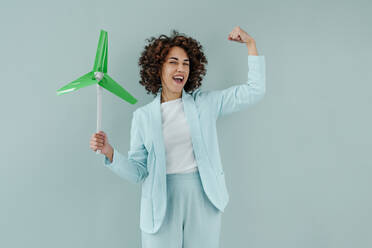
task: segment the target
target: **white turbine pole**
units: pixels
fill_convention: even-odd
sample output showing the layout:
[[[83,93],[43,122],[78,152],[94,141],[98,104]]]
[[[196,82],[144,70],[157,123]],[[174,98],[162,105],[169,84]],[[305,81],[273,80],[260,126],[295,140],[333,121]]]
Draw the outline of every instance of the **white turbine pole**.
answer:
[[[96,130],[97,134],[100,130],[101,132],[102,110],[102,94],[103,90],[101,86],[97,83],[97,125]],[[94,73],[96,80],[97,78],[98,82],[102,80],[103,76],[103,73],[101,72],[96,72]],[[97,150],[96,153],[97,154],[101,154],[101,150]]]

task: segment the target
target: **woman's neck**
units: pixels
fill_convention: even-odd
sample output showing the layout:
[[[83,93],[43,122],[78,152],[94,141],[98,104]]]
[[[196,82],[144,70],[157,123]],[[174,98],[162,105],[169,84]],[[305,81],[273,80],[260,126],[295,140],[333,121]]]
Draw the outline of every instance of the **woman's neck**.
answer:
[[[174,100],[182,97],[182,92],[178,94],[167,94],[163,92],[165,91],[162,91],[161,94],[161,103]]]

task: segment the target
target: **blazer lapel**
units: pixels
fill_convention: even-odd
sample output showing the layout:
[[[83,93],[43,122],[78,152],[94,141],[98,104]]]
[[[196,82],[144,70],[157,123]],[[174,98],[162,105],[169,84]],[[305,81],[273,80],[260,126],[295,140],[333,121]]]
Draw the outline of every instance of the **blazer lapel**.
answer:
[[[187,121],[189,125],[189,127],[192,143],[194,153],[196,161],[198,164],[199,169],[202,169],[199,167],[203,166],[202,160],[207,159],[207,154],[204,146],[202,137],[200,124],[199,113],[196,105],[192,95],[190,94],[185,94],[185,97],[183,101],[184,110]]]
[[[154,170],[161,174],[166,174],[166,168],[165,166],[166,162],[166,158],[165,147],[163,137],[162,123],[161,108],[160,102],[161,90],[157,95],[153,101],[151,105],[151,110],[150,112],[151,116],[151,120],[148,124],[152,126],[153,143],[154,147],[155,156],[159,163],[155,163],[160,166],[159,170]]]

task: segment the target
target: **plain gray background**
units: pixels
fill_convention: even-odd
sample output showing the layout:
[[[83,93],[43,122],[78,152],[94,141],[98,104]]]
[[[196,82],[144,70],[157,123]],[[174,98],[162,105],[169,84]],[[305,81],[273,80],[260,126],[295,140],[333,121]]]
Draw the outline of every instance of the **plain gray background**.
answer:
[[[256,40],[259,55],[264,55],[266,60],[267,95],[260,103],[245,110],[219,119],[217,124],[221,156],[231,199],[223,216],[221,247],[279,248],[327,248],[372,247],[371,155],[372,97],[371,48],[372,4],[367,1],[194,1],[79,1],[66,0],[57,2],[45,1],[18,1],[2,3],[0,12],[1,38],[1,105],[0,247],[8,248],[35,247],[140,247],[139,215],[140,187],[122,179],[103,166],[103,155],[96,155],[89,147],[89,140],[96,127],[96,88],[92,86],[61,96],[55,95],[58,88],[92,70],[100,29],[108,31],[109,50],[108,65],[109,74],[140,101],[135,105],[130,105],[105,90],[103,96],[103,129],[108,135],[110,143],[126,155],[129,148],[130,123],[133,110],[153,100],[139,83],[138,59],[145,45],[145,39],[162,34],[170,35],[170,29],[176,29],[200,41],[208,60],[207,72],[202,88],[206,90],[220,90],[236,84],[245,83],[247,76],[247,49],[244,44],[229,41],[226,36],[238,25]]]

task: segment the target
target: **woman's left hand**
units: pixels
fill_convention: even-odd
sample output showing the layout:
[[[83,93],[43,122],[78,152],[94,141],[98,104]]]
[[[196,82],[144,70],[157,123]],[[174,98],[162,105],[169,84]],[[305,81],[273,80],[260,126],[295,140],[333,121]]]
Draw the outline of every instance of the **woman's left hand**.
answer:
[[[232,41],[234,41],[242,43],[246,43],[247,45],[253,43],[255,43],[255,41],[251,36],[238,26],[232,30],[228,36],[228,39]]]

